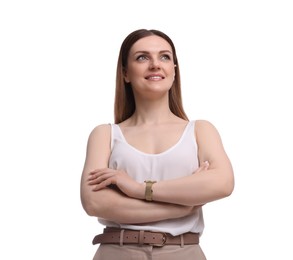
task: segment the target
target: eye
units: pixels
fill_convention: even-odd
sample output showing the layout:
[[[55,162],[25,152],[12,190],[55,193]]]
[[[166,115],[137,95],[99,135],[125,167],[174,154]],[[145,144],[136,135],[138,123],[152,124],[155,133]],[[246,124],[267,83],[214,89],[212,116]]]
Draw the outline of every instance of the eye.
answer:
[[[170,55],[166,54],[165,54],[161,56],[161,60],[166,61],[172,60],[171,59]]]
[[[148,59],[146,55],[140,55],[135,59],[138,61],[144,61]]]

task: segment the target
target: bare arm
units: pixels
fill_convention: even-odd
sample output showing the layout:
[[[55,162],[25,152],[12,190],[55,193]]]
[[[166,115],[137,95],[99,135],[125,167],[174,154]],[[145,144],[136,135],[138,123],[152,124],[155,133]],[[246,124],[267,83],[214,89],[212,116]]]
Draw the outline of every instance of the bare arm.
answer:
[[[219,134],[215,127],[209,122],[201,120],[196,122],[195,133],[198,145],[198,154],[199,160],[202,164],[207,160],[209,164],[207,170],[197,172],[189,176],[173,180],[168,180],[159,182],[153,185],[153,197],[155,201],[171,202],[183,205],[200,205],[229,196],[232,192],[234,188],[234,176],[232,166],[228,157],[225,151]]]
[[[121,223],[142,223],[177,218],[190,214],[194,209],[191,207],[187,207],[173,204],[158,202],[150,203],[143,200],[128,197],[115,190],[109,188],[105,188],[97,191],[93,191],[93,186],[89,185],[89,174],[94,169],[108,167],[108,163],[111,151],[110,148],[110,125],[100,125],[93,130],[89,137],[87,147],[85,163],[81,179],[81,190],[80,188],[82,206],[88,215],[99,217]]]
[[[191,214],[196,208],[183,206],[172,204],[165,203],[155,202],[150,203],[143,200],[135,199],[126,196],[114,190],[108,189],[110,188],[106,188],[94,193],[99,197],[99,201],[96,206],[91,209],[90,215],[95,216],[119,223],[130,224],[138,224],[151,222],[170,219],[177,218],[187,215]]]
[[[198,146],[198,158],[201,165],[197,171],[190,176],[169,180],[165,180],[158,182],[153,185],[153,197],[154,201],[190,206],[202,205],[212,201],[220,199],[228,196],[232,193],[234,186],[234,176],[232,167],[229,159],[225,151],[219,134],[215,127],[210,123],[202,120],[196,122],[195,133]],[[91,184],[96,185],[94,189],[99,190],[110,184],[115,184],[126,194],[130,197],[144,199],[145,184],[140,184],[131,179],[127,174],[122,171],[114,171],[110,169],[101,169],[93,172]],[[205,161],[209,162],[207,166],[203,165]]]

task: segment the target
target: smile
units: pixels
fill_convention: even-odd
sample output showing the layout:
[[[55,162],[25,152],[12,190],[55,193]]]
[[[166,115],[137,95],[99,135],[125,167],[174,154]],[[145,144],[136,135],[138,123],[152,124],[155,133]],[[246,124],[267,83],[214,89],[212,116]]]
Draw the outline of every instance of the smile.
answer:
[[[165,78],[161,76],[160,76],[149,76],[145,78],[148,80],[160,80]]]

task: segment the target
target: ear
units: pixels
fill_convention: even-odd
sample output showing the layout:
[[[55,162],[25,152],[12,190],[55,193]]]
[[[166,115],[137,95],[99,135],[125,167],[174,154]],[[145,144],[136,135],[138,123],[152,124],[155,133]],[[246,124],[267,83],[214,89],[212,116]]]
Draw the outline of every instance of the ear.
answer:
[[[175,69],[177,66],[178,65],[174,64],[174,72],[173,81],[175,79],[176,73],[176,69]]]
[[[124,80],[126,83],[130,83],[130,79],[129,81],[127,74],[127,71],[124,67],[123,69],[123,72]]]

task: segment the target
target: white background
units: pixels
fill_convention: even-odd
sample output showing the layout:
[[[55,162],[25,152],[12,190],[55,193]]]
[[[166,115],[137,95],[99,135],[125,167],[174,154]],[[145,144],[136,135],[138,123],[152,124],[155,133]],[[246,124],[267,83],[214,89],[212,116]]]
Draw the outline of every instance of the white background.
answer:
[[[116,64],[121,41],[133,30],[142,28],[162,30],[172,38],[177,48],[182,80],[183,102],[190,119],[202,118],[211,121],[219,130],[225,147],[234,167],[236,183],[234,193],[228,198],[208,204],[204,208],[206,228],[200,242],[209,260],[280,259],[293,260],[292,243],[292,150],[293,144],[292,135],[293,39],[293,9],[290,1],[251,0],[241,1],[138,1],[134,0],[80,1],[69,0],[33,1],[20,1],[6,0],[0,2],[0,111],[1,115],[0,156],[0,248],[0,259],[71,259],[82,260],[91,259],[97,247],[91,245],[92,237],[103,229],[95,219],[86,215],[81,206],[79,194],[79,186],[88,135],[97,124],[113,122],[113,106]]]

